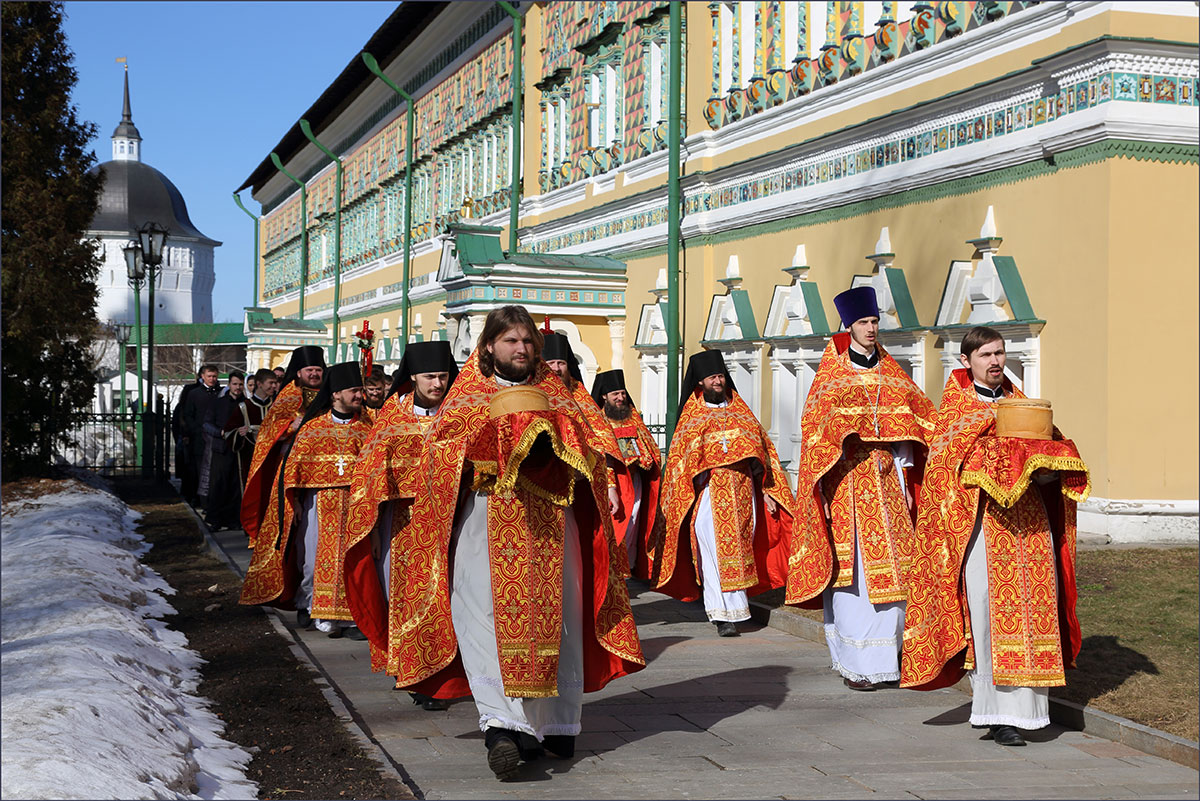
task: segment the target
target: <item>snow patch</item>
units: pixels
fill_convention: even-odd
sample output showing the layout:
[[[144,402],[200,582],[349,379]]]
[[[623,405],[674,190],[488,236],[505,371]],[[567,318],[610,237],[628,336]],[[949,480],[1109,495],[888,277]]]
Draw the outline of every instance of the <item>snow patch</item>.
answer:
[[[225,724],[209,710],[209,701],[196,695],[202,661],[180,633],[168,629],[161,618],[175,612],[165,598],[176,591],[138,559],[150,548],[135,530],[140,515],[112,495],[69,480],[60,492],[5,504],[0,541],[3,582],[0,592],[0,682],[3,750],[0,754],[0,795],[6,798],[232,799],[257,797],[257,786],[245,776],[251,753],[221,737]]]

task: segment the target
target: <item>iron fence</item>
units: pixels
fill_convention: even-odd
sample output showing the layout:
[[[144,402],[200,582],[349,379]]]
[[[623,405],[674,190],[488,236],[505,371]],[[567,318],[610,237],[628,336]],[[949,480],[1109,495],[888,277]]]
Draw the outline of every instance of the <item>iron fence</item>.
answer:
[[[160,400],[156,412],[94,412],[84,415],[80,423],[67,433],[63,442],[56,451],[57,460],[61,463],[94,471],[103,476],[110,477],[140,475],[157,477],[165,481],[169,474],[173,452],[169,424],[169,408]]]

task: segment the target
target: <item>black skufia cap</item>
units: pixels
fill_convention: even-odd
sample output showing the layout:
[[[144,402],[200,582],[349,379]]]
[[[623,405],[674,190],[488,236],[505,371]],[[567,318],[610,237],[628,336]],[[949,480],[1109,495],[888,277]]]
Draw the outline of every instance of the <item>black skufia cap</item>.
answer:
[[[281,383],[281,389],[294,381],[300,369],[316,366],[326,368],[324,348],[310,345],[294,348]]]
[[[389,396],[410,387],[412,383],[412,376],[417,374],[446,372],[450,375],[447,392],[458,375],[458,368],[454,359],[450,343],[445,341],[430,341],[408,343],[389,391]]]
[[[734,383],[725,365],[722,353],[718,350],[708,349],[694,354],[690,357],[687,369],[681,383],[681,395],[677,409],[681,411],[690,396],[703,379],[718,373],[724,373],[726,384],[726,395],[735,390]]]
[[[596,403],[603,409],[606,394],[619,390],[626,390],[623,369],[615,369],[596,374],[591,393]],[[632,397],[629,404],[632,405]]]
[[[557,360],[567,361],[569,373],[576,381],[583,381],[577,357],[575,355],[567,337],[556,332],[544,333],[544,343],[541,355],[544,361]]]

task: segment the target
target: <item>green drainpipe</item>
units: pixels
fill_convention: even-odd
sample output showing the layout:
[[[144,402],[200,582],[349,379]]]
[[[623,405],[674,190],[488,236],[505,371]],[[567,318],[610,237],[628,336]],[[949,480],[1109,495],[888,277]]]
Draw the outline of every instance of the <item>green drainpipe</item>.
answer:
[[[363,51],[362,56],[364,63],[370,71],[404,99],[407,103],[406,120],[406,161],[404,217],[404,246],[402,278],[401,356],[406,348],[409,328],[410,305],[409,300],[411,241],[413,143],[414,139],[415,113],[415,102],[412,96],[393,82],[383,73],[374,57],[370,53]]]
[[[523,88],[522,81],[522,46],[523,16],[509,3],[502,0],[497,0],[497,4],[513,18],[512,116],[512,133],[509,244],[509,256],[517,252],[517,234],[521,181],[521,131]]]
[[[309,238],[307,222],[307,191],[306,184],[287,171],[284,167],[280,158],[277,153],[271,152],[270,157],[275,167],[300,188],[301,192],[301,226],[302,230],[301,253],[301,278],[299,296],[299,319],[304,320],[305,296],[308,279],[308,264]]]
[[[238,193],[233,193],[233,197],[236,203],[254,222],[254,258],[253,262],[254,294],[253,307],[258,307],[259,303],[259,234],[260,228],[259,217],[250,212],[243,204]]]
[[[340,290],[342,262],[341,257],[341,246],[342,224],[341,220],[342,202],[343,165],[341,159],[316,139],[307,120],[301,119],[298,124],[305,136],[334,162],[336,170],[335,205],[335,274],[332,324],[333,328],[333,342],[335,347],[340,344]]]
[[[669,34],[668,179],[667,287],[668,291],[667,318],[667,445],[669,449],[678,414],[680,350],[679,323],[679,252],[680,246],[681,200],[679,166],[681,131],[681,8],[679,0],[670,0]]]

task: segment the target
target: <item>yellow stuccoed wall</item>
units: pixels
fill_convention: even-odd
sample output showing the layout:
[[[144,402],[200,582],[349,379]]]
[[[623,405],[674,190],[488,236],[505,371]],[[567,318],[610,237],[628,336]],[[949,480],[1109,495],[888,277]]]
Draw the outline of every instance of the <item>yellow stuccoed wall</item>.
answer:
[[[1095,495],[1114,498],[1179,499],[1196,498],[1200,409],[1196,364],[1196,301],[1200,293],[1197,221],[1200,216],[1200,170],[1194,165],[1150,164],[1119,159],[1108,162],[1112,190],[1105,220],[1089,227],[1084,235],[1100,237],[1108,246],[1108,295],[1104,300],[1110,325],[1105,333],[1087,329],[1061,332],[1080,372],[1088,372],[1099,359],[1089,351],[1106,351],[1107,363],[1100,397],[1079,398],[1086,405],[1106,396],[1109,465],[1107,486],[1093,477]],[[1087,318],[1086,307],[1077,316]],[[1155,203],[1145,202],[1152,192]]]
[[[864,257],[872,252],[882,226],[888,226],[898,268],[903,267],[921,324],[933,325],[951,260],[970,260],[974,249],[964,241],[975,237],[991,204],[1003,242],[999,254],[1015,257],[1036,315],[1048,321],[1041,335],[1041,395],[1053,401],[1057,425],[1078,444],[1091,469],[1094,495],[1106,498],[1188,499],[1197,485],[1197,382],[1192,368],[1180,369],[1179,354],[1194,352],[1198,249],[1194,226],[1198,215],[1197,167],[1118,158],[962,195],[706,246],[696,241],[687,245],[683,331],[684,359],[698,349],[712,296],[725,292],[719,283],[730,255],[736,253],[760,330],[764,327],[774,286],[790,280],[780,269],[789,265],[797,243],[806,245],[811,280],[820,287],[828,322],[838,325],[832,297],[849,286],[853,275],[870,273],[874,265]],[[666,256],[630,259],[626,378],[635,398],[640,397],[640,374],[633,344],[641,305],[652,301],[650,290]],[[937,403],[943,383],[939,354],[929,337],[926,390]],[[764,354],[761,409],[764,425],[770,425],[771,399]],[[1151,342],[1138,328],[1154,328],[1156,319],[1173,335]],[[1152,207],[1143,202],[1149,192],[1157,197]]]

